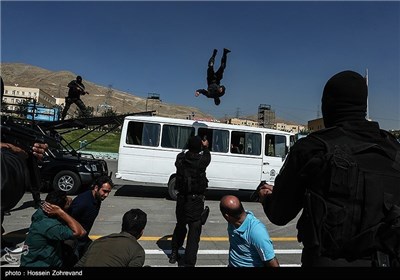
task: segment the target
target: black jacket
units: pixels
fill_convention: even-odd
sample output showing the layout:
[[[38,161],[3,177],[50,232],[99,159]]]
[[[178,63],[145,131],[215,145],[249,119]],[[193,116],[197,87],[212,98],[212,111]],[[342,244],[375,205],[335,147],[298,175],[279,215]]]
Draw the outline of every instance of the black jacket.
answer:
[[[85,86],[81,83],[78,83],[75,79],[68,84],[69,89],[68,93],[68,97],[73,98],[80,98],[80,95],[84,95],[86,94],[85,90]]]
[[[305,172],[308,165],[312,160],[323,156],[326,152],[324,144],[313,137],[308,136],[297,141],[290,150],[287,158],[279,174],[276,178],[272,195],[267,196],[263,203],[264,211],[271,222],[277,225],[285,225],[296,217],[303,208],[305,192],[310,183],[317,174],[310,172]],[[337,123],[336,126],[340,126],[350,138],[388,146],[387,142],[381,132],[378,123],[366,121],[358,121]],[[400,145],[393,136],[390,141],[394,143],[390,147],[391,150],[395,149],[400,156]],[[299,232],[303,229],[298,223],[299,236],[304,236],[304,232]],[[317,131],[316,133],[323,133],[323,131]]]
[[[204,209],[204,199],[205,201],[204,192],[209,185],[206,185],[202,187],[204,189],[203,193],[190,193],[180,192],[177,197],[176,214],[178,222],[185,223],[196,221],[201,219],[201,214]],[[206,169],[210,163],[211,159],[211,155],[208,149],[204,149],[202,153],[194,153],[189,151],[185,153],[183,152],[177,155],[175,165],[177,169],[177,173],[182,171],[180,170],[186,166],[190,165],[199,169],[199,172],[206,172]],[[207,184],[207,179],[205,176],[205,181],[202,183]]]
[[[303,207],[303,199],[306,187],[311,178],[303,177],[303,167],[313,158],[326,152],[323,144],[317,140],[310,137],[306,137],[298,140],[291,148],[287,158],[279,174],[276,178],[272,195],[266,197],[263,204],[264,210],[270,221],[277,225],[285,225],[296,217]],[[344,122],[339,125],[356,138],[361,139],[363,138],[378,142],[382,140],[378,123],[365,121],[357,122]],[[400,152],[400,144],[396,143],[398,146]]]

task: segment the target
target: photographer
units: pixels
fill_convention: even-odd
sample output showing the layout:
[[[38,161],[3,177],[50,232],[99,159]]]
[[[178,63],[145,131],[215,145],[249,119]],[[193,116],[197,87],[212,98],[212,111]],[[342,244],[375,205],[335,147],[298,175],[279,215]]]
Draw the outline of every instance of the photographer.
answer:
[[[34,143],[31,149],[27,151],[18,146],[11,143],[4,139],[6,133],[5,129],[2,129],[0,146],[1,144],[1,225],[3,222],[5,213],[9,211],[16,206],[24,194],[26,190],[39,187],[39,177],[36,159],[37,160],[41,160],[48,147],[48,144],[42,143]],[[2,237],[1,248],[13,245],[2,240],[4,231],[3,225],[1,229]],[[4,93],[4,86],[2,78],[1,80],[1,101]],[[40,200],[40,195],[38,191],[35,196],[38,203]]]

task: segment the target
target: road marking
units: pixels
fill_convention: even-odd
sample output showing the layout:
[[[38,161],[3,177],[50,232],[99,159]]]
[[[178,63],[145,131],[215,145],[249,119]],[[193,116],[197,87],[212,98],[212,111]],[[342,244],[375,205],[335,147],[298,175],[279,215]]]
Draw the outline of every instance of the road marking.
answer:
[[[227,265],[197,265],[196,263],[196,267],[227,267]],[[280,267],[301,267],[301,264],[280,264]],[[150,265],[150,267],[176,267],[176,265]]]
[[[198,255],[227,255],[229,254],[229,250],[198,250]],[[274,250],[275,254],[301,254],[302,250],[300,249],[276,249]],[[156,249],[146,249],[145,252],[149,255],[153,255],[170,254],[171,250],[170,249],[166,250]],[[179,250],[179,253],[184,254],[185,250]]]
[[[172,240],[172,236],[164,237],[147,236],[143,236],[139,239],[142,241],[151,241],[168,240]],[[203,241],[222,242],[227,242],[229,241],[228,237],[201,237],[200,240]],[[271,240],[275,242],[286,242],[294,241],[298,242],[296,237],[272,237]],[[97,239],[103,236],[99,235],[90,235],[89,237],[93,240]]]

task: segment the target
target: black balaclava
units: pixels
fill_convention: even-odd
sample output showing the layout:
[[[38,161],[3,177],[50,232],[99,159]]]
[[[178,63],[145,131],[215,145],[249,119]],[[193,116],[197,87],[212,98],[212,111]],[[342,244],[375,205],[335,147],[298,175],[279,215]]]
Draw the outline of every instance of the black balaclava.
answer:
[[[201,150],[202,145],[202,141],[200,137],[198,136],[192,136],[189,140],[188,147],[189,151],[190,151],[194,153],[199,153]]]
[[[322,111],[325,127],[331,127],[343,121],[352,121],[365,120],[367,108],[367,101],[368,91],[365,78],[359,74],[353,71],[344,71],[335,75],[329,79],[324,88],[322,99]]]

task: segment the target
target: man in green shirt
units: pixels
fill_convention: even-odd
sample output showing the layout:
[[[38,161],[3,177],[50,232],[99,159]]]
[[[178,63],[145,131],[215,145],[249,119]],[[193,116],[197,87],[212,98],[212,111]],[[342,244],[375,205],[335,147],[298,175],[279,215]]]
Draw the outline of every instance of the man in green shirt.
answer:
[[[64,211],[68,208],[71,202],[71,198],[67,197],[66,193],[58,190],[48,194],[43,205],[33,214],[31,220],[32,222],[25,243],[28,248],[28,253],[21,256],[21,267],[63,267],[62,252],[63,241],[75,237],[82,237],[87,233],[80,224],[73,218]]]

